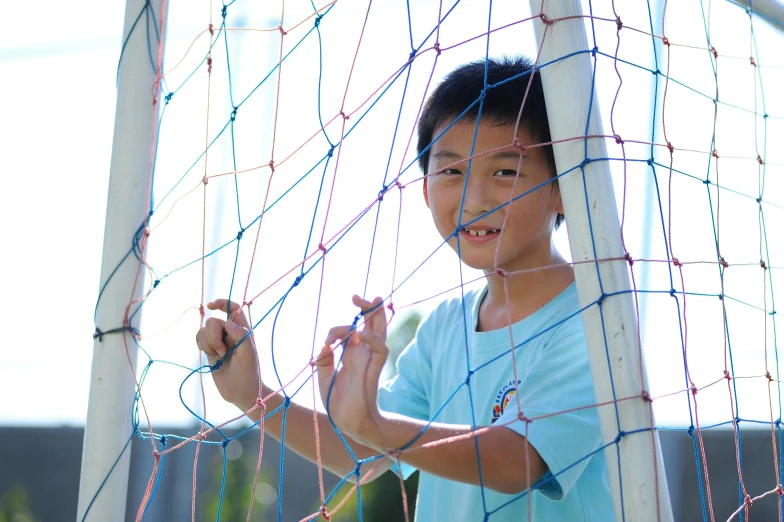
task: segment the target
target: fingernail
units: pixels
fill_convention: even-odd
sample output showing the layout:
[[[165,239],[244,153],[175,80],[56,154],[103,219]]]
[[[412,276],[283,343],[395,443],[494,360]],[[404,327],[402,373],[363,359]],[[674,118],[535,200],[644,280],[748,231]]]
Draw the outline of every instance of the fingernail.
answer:
[[[237,328],[237,325],[231,319],[227,319],[226,321],[226,325],[231,328]]]

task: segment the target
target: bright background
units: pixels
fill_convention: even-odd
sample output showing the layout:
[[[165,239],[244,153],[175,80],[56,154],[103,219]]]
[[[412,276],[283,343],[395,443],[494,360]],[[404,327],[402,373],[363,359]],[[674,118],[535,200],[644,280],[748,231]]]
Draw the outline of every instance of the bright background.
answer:
[[[9,24],[0,35],[0,135],[2,184],[0,211],[5,239],[2,278],[3,362],[0,366],[0,423],[8,425],[83,424],[86,413],[95,301],[97,294],[115,101],[115,75],[121,41],[123,6],[106,2],[81,3],[79,9],[57,2],[38,2],[36,24]],[[784,247],[779,229],[784,222],[784,101],[777,95],[784,80],[784,63],[776,50],[784,48],[783,35],[755,18],[756,47],[751,46],[748,16],[732,3],[713,2],[707,27],[719,57],[719,106],[716,132],[721,184],[743,195],[722,191],[720,218],[722,253],[731,264],[758,264],[729,271],[724,292],[738,300],[726,305],[737,375],[760,375],[776,369],[771,296],[784,296],[779,268],[763,286],[760,257],[758,152],[766,158],[764,210],[771,266],[784,267]],[[673,175],[673,250],[680,261],[713,261],[684,268],[686,290],[714,296],[687,298],[688,352],[692,377],[700,387],[720,378],[725,359],[712,215],[716,212],[715,188],[708,199],[702,178],[716,179],[715,161],[710,162],[715,86],[699,1],[669,2],[666,30],[673,47],[669,75],[688,87],[669,84],[664,114],[668,139],[679,149],[672,166],[697,178]],[[166,79],[171,90],[197,71],[173,97],[162,126],[155,185],[156,214],[148,261],[164,275],[200,257],[202,196],[203,159],[192,166],[205,146],[207,96],[205,66],[199,66],[207,51],[206,25],[220,22],[220,6],[216,1],[211,18],[207,2],[171,3],[165,70],[184,60]],[[411,162],[413,147],[405,149],[433,65],[433,51],[415,60],[396,141],[391,141],[403,90],[400,78],[343,146],[326,233],[328,239],[377,197],[390,156],[390,178]],[[278,321],[275,340],[277,368],[284,383],[300,371],[330,326],[352,321],[351,294],[364,291],[375,214],[371,212],[327,257],[320,311],[315,321],[320,266],[289,297]],[[245,234],[233,295],[255,295],[303,258],[323,163],[266,215],[253,271],[248,269],[255,227]],[[433,228],[416,183],[404,192],[395,284],[414,274],[393,296],[397,307],[432,296],[460,284],[460,267]],[[142,347],[155,359],[194,368],[200,363],[192,338],[199,324],[200,272],[198,262],[166,279],[144,306]],[[401,2],[374,2],[344,106],[352,111],[406,62],[410,49],[406,12]],[[597,89],[604,124],[628,140],[650,141],[653,113],[658,124],[654,140],[662,144],[661,107],[653,104],[655,75],[637,67],[619,64],[623,86],[611,117],[618,81],[612,59],[599,57]],[[317,106],[318,46],[312,34],[283,65],[275,158],[286,157],[319,129]],[[682,335],[672,298],[667,293],[643,298],[642,332],[653,396],[684,389]],[[365,8],[340,1],[322,21],[324,71],[321,100],[325,120],[339,111]],[[647,164],[627,163],[626,246],[634,257],[666,259],[657,195]],[[273,75],[238,112],[235,128],[237,171],[269,162],[277,75]],[[229,34],[233,97],[243,99],[277,62],[280,33],[245,32]],[[167,364],[155,364],[143,391],[152,422],[186,425],[194,421],[180,402],[177,389],[189,371]],[[390,294],[399,198],[394,190],[384,200],[366,295]],[[206,242],[209,249],[236,236],[238,228],[233,176],[210,180]],[[618,6],[623,25],[619,57],[654,70],[652,38],[628,29],[650,30],[646,3]],[[487,31],[487,2],[465,1],[460,3],[441,28],[441,48]],[[209,134],[213,138],[231,113],[223,39],[213,49]],[[327,152],[327,140],[319,135],[276,171],[269,200],[276,199]],[[258,169],[238,176],[241,220],[246,225],[259,214],[270,170]],[[492,34],[490,55],[517,52],[535,56],[536,46],[530,21]],[[779,400],[768,401],[766,380],[737,381],[744,417],[768,420]],[[274,28],[279,24],[280,9],[239,2],[229,8],[228,27]],[[206,297],[228,295],[236,243],[207,261]],[[488,40],[481,38],[440,55],[430,88],[456,65],[483,57]],[[727,421],[730,409],[726,387],[716,387],[699,396],[703,423]],[[655,402],[658,425],[689,425],[687,394]],[[417,46],[436,24],[439,3],[425,0],[412,9],[412,37]],[[639,288],[668,291],[671,286],[667,264],[634,264]],[[210,150],[206,172],[213,175],[234,170],[227,133]],[[494,2],[491,28],[530,16],[519,2]],[[293,273],[254,302],[255,321],[272,308],[297,275]],[[273,314],[258,327],[265,381],[275,380],[269,347]],[[205,379],[208,418],[217,424],[234,416]],[[611,56],[616,49],[615,22],[596,22],[598,48]],[[284,26],[289,27],[313,12],[308,2],[287,2]],[[192,408],[202,408],[197,378],[185,385],[183,397]],[[656,170],[665,219],[668,207],[667,168]],[[312,25],[309,21],[283,38],[286,52]],[[612,162],[619,202],[623,200],[623,164]],[[650,147],[627,145],[626,157],[648,159]],[[594,2],[594,15],[614,19],[609,2]],[[333,143],[340,137],[340,120],[326,128]],[[655,161],[669,165],[669,153],[658,146]],[[323,201],[314,228],[317,237],[325,221]],[[415,166],[402,172],[402,182],[421,175]],[[657,43],[660,70],[667,70],[661,43]],[[620,157],[620,147],[608,141],[610,157]],[[309,386],[294,400],[310,402]],[[566,234],[562,230],[557,244],[566,253]],[[479,276],[463,267],[464,282]],[[334,160],[327,171],[327,187],[335,171]],[[654,13],[655,33],[661,34],[660,20]],[[665,85],[659,77],[659,103]],[[760,69],[748,64],[752,53]]]

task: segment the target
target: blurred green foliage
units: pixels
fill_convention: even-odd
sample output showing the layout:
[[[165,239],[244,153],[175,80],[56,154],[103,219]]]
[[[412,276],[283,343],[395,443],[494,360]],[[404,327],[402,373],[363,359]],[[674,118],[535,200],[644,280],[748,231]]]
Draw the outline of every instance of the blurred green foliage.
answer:
[[[218,452],[210,460],[211,485],[202,496],[199,512],[201,522],[214,522],[220,503],[222,521],[245,521],[253,493],[253,487],[257,463],[257,455],[250,451],[244,456],[242,441],[238,439],[233,441],[225,448],[228,456],[223,497],[221,505],[220,488],[223,472],[223,452]],[[267,520],[267,512],[277,499],[270,496],[277,488],[277,480],[273,485],[262,466],[257,483],[251,521],[260,522]]]
[[[31,502],[30,495],[26,489],[20,485],[16,485],[0,495],[0,522],[37,522],[31,510]]]
[[[423,318],[422,314],[418,310],[413,310],[407,313],[404,313],[393,321],[394,326],[389,332],[387,338],[387,345],[389,349],[389,356],[386,362],[381,378],[382,382],[396,376],[396,370],[395,365],[401,353],[415,337],[419,325]]]
[[[401,490],[401,484],[399,476],[392,471],[388,471],[375,480],[361,487],[362,509],[362,522],[398,522],[413,521],[416,501],[419,471],[414,472],[404,483],[406,494],[406,503],[408,510],[408,520],[406,517]],[[331,513],[330,520],[334,522],[355,522],[359,520],[358,497],[356,490],[337,512]],[[336,494],[331,504],[336,505],[351,492],[354,484],[346,484],[342,486]]]

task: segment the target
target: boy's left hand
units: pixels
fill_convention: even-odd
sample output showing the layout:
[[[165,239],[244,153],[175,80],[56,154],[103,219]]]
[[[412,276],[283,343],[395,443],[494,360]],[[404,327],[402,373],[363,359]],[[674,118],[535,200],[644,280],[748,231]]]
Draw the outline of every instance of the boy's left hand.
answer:
[[[317,360],[319,384],[322,400],[332,420],[340,431],[350,436],[358,442],[376,446],[382,437],[377,426],[381,416],[377,406],[377,392],[380,375],[388,355],[388,349],[385,343],[387,322],[382,299],[378,296],[372,303],[355,295],[351,301],[365,313],[363,327],[352,332],[350,325],[335,327],[330,330],[322,350]],[[338,340],[342,340],[343,352],[340,369],[336,372],[332,345]]]

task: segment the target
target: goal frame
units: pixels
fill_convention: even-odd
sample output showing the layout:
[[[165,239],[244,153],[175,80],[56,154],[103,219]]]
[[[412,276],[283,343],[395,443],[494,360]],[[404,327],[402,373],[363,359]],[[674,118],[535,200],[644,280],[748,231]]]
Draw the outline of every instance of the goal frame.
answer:
[[[584,163],[586,142],[573,137],[604,134],[596,98],[592,92],[593,74],[580,0],[529,0],[532,13],[545,15],[534,20],[535,36],[541,48],[537,61],[544,89],[555,160],[561,171],[583,164],[559,178],[580,304],[587,309],[582,313],[597,404],[608,404],[598,408],[617,521],[673,520],[659,441],[650,402],[644,399],[648,386],[641,355],[638,326],[609,164],[606,160]],[[140,262],[129,251],[129,241],[146,221],[149,210],[149,183],[154,157],[151,153],[158,110],[158,75],[150,62],[150,45],[161,57],[165,41],[165,0],[126,0],[122,57],[119,65],[116,111],[100,283],[101,291],[96,311],[97,334],[94,341],[89,400],[84,437],[77,515],[77,521],[124,520],[130,462],[130,443],[133,433],[131,405],[137,383],[133,374],[138,351],[127,320],[129,304],[141,298],[145,275]],[[729,0],[784,27],[784,3],[777,0]],[[604,138],[586,139],[589,158],[608,158]],[[142,9],[149,9],[157,31],[146,30]],[[120,332],[99,334],[120,328]],[[619,335],[604,335],[607,330]],[[614,402],[627,397],[638,398]]]
[[[765,18],[775,23],[784,29],[784,1],[778,0],[727,0],[744,8],[749,9],[754,13],[761,15]]]
[[[563,173],[559,181],[575,276],[595,394],[602,436],[617,520],[631,522],[655,520],[669,522],[673,519],[658,434],[655,425],[641,349],[633,292],[628,270],[609,162],[583,160],[608,157],[599,107],[594,88],[594,76],[580,0],[530,0],[534,24],[537,45],[541,45],[536,73],[541,75],[556,166]],[[573,139],[580,136],[601,136],[582,139]]]
[[[154,157],[151,153],[158,111],[158,75],[150,57],[158,55],[157,68],[161,66],[165,36],[165,0],[126,0],[123,34],[123,46],[118,67],[117,96],[99,292],[95,315],[96,332],[94,337],[88,408],[84,434],[77,513],[77,522],[119,521],[125,519],[130,462],[131,442],[134,432],[131,411],[136,386],[135,371],[138,350],[128,318],[132,307],[141,297],[144,286],[145,272],[142,262],[131,251],[131,240],[138,233],[142,246],[146,241],[151,179]],[[132,319],[137,325],[142,314],[137,309]]]

